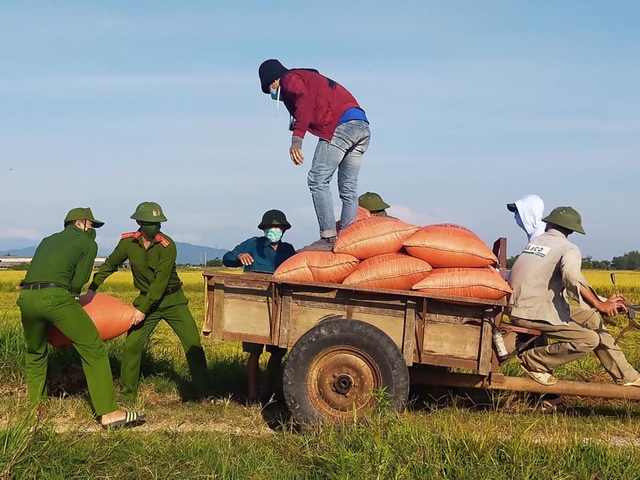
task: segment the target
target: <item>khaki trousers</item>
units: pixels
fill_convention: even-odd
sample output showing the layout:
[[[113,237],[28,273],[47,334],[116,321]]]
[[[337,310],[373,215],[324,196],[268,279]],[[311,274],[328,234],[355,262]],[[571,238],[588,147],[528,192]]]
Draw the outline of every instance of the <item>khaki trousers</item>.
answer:
[[[553,325],[543,321],[529,320],[514,317],[510,319],[514,325],[539,330],[549,339],[556,340],[552,344],[527,350],[521,357],[527,366],[536,371],[549,371],[556,367],[578,359],[590,352],[593,351],[605,369],[616,383],[634,382],[640,374],[629,364],[619,346],[614,345],[614,339],[608,331],[600,314],[594,309],[587,309],[579,307],[571,306],[571,321],[567,324]]]

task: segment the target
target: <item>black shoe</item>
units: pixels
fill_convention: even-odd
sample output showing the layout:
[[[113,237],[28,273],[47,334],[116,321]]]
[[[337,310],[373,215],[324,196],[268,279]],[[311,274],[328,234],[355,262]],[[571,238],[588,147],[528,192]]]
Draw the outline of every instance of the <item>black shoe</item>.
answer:
[[[332,252],[336,237],[330,237],[328,238],[322,238],[298,250],[298,252],[309,251],[325,251]]]

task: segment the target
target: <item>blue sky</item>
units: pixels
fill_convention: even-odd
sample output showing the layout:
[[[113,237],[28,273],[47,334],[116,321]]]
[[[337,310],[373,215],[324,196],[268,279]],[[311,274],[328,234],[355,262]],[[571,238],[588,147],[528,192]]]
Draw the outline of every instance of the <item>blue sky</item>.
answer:
[[[355,95],[371,120],[372,140],[360,171],[359,190],[379,192],[392,207],[389,213],[419,225],[451,221],[472,229],[488,243],[503,235],[508,238],[510,256],[519,252],[526,240],[504,205],[528,193],[538,193],[550,208],[570,204],[582,213],[586,236],[571,236],[585,254],[604,259],[639,248],[640,118],[640,2],[609,2],[428,2],[331,1],[323,2],[64,2],[4,2],[0,6],[0,158],[2,213],[0,248],[32,245],[59,228],[68,208],[91,205],[97,217],[107,222],[97,237],[101,247],[114,247],[120,233],[136,228],[128,217],[141,200],[160,201],[170,222],[163,229],[176,240],[228,249],[259,232],[256,227],[265,209],[284,209],[294,227],[285,237],[298,248],[316,239],[319,232],[305,178],[317,139],[309,134],[304,142],[305,165],[296,168],[288,158],[287,112],[275,117],[275,103],[260,91],[256,68],[267,58],[279,58],[286,67],[312,67],[343,84]],[[334,184],[334,204],[339,207]]]

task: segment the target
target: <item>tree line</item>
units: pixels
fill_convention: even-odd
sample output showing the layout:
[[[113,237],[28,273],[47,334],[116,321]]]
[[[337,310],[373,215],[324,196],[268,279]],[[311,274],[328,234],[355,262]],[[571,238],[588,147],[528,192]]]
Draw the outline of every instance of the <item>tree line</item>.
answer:
[[[613,257],[613,260],[596,260],[591,256],[584,257],[582,260],[582,268],[585,269],[608,270],[640,270],[640,252],[636,251],[632,251],[620,256]],[[507,263],[507,268],[511,268],[518,256],[508,258]]]

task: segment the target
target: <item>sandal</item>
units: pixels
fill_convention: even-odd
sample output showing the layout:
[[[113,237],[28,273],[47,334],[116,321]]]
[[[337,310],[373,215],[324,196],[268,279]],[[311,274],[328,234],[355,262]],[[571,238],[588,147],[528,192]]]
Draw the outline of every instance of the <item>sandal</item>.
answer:
[[[540,384],[544,386],[549,386],[553,385],[557,383],[557,379],[551,374],[547,372],[538,372],[529,370],[523,361],[520,366],[522,370],[528,374],[533,380]]]
[[[107,424],[103,424],[102,427],[104,429],[109,429],[130,428],[138,426],[143,424],[146,420],[145,414],[139,414],[135,412],[130,412],[126,411],[124,419],[114,421]]]
[[[623,383],[623,386],[629,386],[640,387],[640,377],[638,377],[635,381]]]

